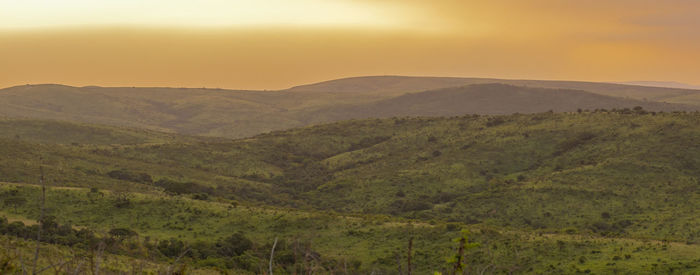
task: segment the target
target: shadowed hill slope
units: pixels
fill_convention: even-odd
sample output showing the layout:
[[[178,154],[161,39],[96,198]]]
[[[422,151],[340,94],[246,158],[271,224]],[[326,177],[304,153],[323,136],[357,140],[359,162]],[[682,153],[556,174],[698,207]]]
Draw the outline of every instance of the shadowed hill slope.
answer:
[[[633,108],[638,106],[651,111],[689,111],[698,110],[696,106],[644,101],[611,97],[578,90],[532,88],[499,84],[475,84],[468,86],[442,89],[404,95],[369,104],[321,109],[307,114],[308,120],[316,122],[324,120],[329,121],[360,118],[404,116],[458,116],[468,114],[495,114],[534,113],[545,112],[551,110],[555,112],[571,112],[583,109],[596,109]]]
[[[643,86],[596,82],[566,81],[532,80],[477,78],[433,77],[387,76],[368,76],[366,77],[357,77],[332,80],[313,84],[294,87],[288,90],[296,92],[332,92],[341,93],[350,92],[366,94],[382,94],[397,95],[415,92],[476,84],[496,83],[522,86],[557,89],[566,89],[583,90],[594,93],[609,96],[643,100],[700,105],[700,101],[687,101],[688,96],[695,98],[700,96],[700,90]]]
[[[686,89],[691,89],[696,90],[700,89],[700,86],[697,86],[684,83],[674,82],[652,81],[632,81],[628,82],[622,82],[618,84],[634,85],[638,86],[659,87],[673,88]]]

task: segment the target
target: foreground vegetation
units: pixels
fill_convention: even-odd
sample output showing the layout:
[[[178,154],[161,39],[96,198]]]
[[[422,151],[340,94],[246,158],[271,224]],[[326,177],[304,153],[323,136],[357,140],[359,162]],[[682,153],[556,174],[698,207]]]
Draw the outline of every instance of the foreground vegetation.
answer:
[[[460,258],[470,272],[593,273],[630,272],[641,273],[697,272],[700,267],[700,181],[700,113],[652,113],[638,109],[627,110],[499,116],[470,116],[447,118],[403,118],[350,121],[266,134],[243,140],[204,139],[140,131],[92,126],[50,122],[7,120],[0,122],[4,130],[0,143],[0,169],[2,212],[8,219],[3,234],[30,240],[41,216],[37,180],[41,165],[51,187],[47,193],[47,213],[53,223],[45,220],[47,233],[62,227],[66,236],[44,239],[47,245],[59,246],[82,230],[89,230],[96,240],[113,244],[112,255],[134,257],[133,243],[141,244],[152,262],[167,265],[183,255],[181,261],[196,270],[267,273],[272,246],[276,247],[273,268],[279,273],[304,272],[397,273],[400,265],[405,273],[409,253],[416,275],[434,271],[453,272],[456,266],[446,260],[455,258],[462,229],[468,229],[471,245]],[[45,130],[61,138],[51,139]],[[70,140],[61,131],[71,132]]]

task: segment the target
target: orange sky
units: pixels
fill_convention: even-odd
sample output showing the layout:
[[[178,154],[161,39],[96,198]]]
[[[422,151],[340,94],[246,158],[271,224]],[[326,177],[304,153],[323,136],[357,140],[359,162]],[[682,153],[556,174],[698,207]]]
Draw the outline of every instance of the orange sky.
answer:
[[[546,1],[495,0],[489,1],[447,0],[175,0],[110,0],[98,1],[76,0],[0,0],[0,77],[0,87],[33,83],[59,83],[71,85],[209,87],[255,89],[275,89],[341,77],[365,75],[415,75],[616,81],[649,80],[700,83],[700,1],[688,0]]]

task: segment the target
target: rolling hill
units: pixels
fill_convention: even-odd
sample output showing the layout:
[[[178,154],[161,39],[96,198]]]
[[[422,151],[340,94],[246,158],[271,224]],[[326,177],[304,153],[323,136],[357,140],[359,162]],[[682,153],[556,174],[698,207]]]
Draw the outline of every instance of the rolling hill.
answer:
[[[483,244],[468,251],[469,267],[474,273],[490,265],[494,272],[572,273],[579,272],[612,273],[624,270],[640,273],[695,272],[700,266],[698,201],[700,115],[696,113],[653,113],[638,109],[573,113],[544,113],[497,116],[474,115],[446,118],[402,118],[355,120],[276,132],[238,140],[180,138],[133,129],[27,120],[4,121],[5,136],[0,138],[0,183],[0,198],[3,202],[0,213],[15,220],[38,220],[38,201],[37,174],[41,164],[50,183],[48,211],[58,222],[105,232],[124,227],[134,231],[154,262],[172,261],[183,248],[172,247],[179,239],[196,251],[184,258],[197,268],[235,268],[254,273],[265,267],[272,240],[280,238],[279,273],[291,272],[312,264],[328,272],[345,268],[358,273],[395,271],[397,260],[404,263],[407,240],[414,238],[416,272],[449,271],[445,258],[453,254],[460,228],[472,230],[472,241]],[[234,257],[208,249],[238,231],[255,244]],[[297,250],[307,246],[320,257],[309,262],[292,257]],[[76,132],[79,146],[62,137],[31,138],[61,131]],[[14,206],[7,198],[25,197],[27,203]],[[126,254],[131,241],[112,252]],[[141,136],[141,144],[123,136]]]
[[[700,108],[700,91],[600,83],[461,78],[401,77],[387,76],[342,79],[302,86],[280,91],[248,91],[215,89],[107,87],[74,87],[50,84],[17,86],[0,90],[0,116],[15,118],[49,119],[142,128],[179,134],[225,137],[247,137],[266,132],[346,119],[363,118],[376,114],[386,117],[396,116],[486,114],[507,114],[519,112],[568,111],[583,109],[642,106],[650,110],[694,110]],[[480,84],[506,84],[511,86],[495,86]],[[535,92],[534,88],[551,90]],[[500,100],[504,104],[496,106]],[[662,104],[655,101],[675,104]]]
[[[700,89],[700,86],[697,86],[684,83],[674,82],[651,81],[632,81],[628,82],[622,82],[619,84],[633,85],[638,86],[661,87],[672,88],[687,89],[691,89],[696,90]]]
[[[476,84],[482,84],[497,83],[518,86],[558,89],[582,90],[606,96],[673,103],[692,104],[698,105],[698,102],[691,102],[685,101],[681,98],[692,95],[696,96],[700,95],[700,90],[663,87],[653,87],[638,85],[592,82],[570,81],[500,79],[486,78],[425,77],[393,76],[369,76],[367,77],[359,77],[347,78],[294,87],[288,90],[298,92],[320,92],[374,94],[400,95],[406,93],[410,93]]]
[[[306,115],[311,122],[316,117],[315,122],[324,122],[363,118],[407,116],[459,116],[467,114],[492,114],[535,113],[544,112],[550,110],[556,112],[574,112],[586,109],[590,110],[599,109],[630,109],[638,106],[650,111],[690,111],[697,110],[698,106],[662,103],[612,97],[578,90],[534,88],[501,84],[473,84],[468,86],[449,88],[406,94],[396,97],[366,104],[349,106],[337,106],[313,111]]]

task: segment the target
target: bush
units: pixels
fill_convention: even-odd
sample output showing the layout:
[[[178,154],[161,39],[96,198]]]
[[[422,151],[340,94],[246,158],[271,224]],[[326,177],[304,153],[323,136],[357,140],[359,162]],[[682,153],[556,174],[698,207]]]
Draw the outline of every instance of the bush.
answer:
[[[131,206],[131,196],[129,193],[125,192],[114,192],[115,197],[114,206],[117,208],[126,208],[130,206]]]
[[[492,117],[490,118],[489,118],[486,124],[487,127],[492,127],[500,125],[506,122],[506,120],[502,117]]]
[[[149,174],[145,173],[133,173],[129,171],[125,170],[115,170],[108,172],[107,175],[112,178],[120,180],[141,183],[151,183],[153,182],[152,178]]]
[[[157,246],[158,251],[164,255],[171,258],[180,256],[181,254],[185,252],[185,244],[180,240],[172,238],[169,240],[164,240],[159,242]]]
[[[454,231],[458,231],[462,228],[461,227],[459,224],[455,223],[448,223],[446,226],[446,230],[449,231],[453,232]]]
[[[246,251],[252,248],[253,243],[240,232],[237,232],[226,238],[216,243],[217,248],[220,255],[228,257],[232,257],[242,255]]]
[[[197,193],[192,195],[192,199],[199,200],[203,200],[205,201],[209,199],[209,195],[205,193]]]
[[[567,140],[561,143],[557,147],[557,151],[553,155],[559,155],[571,150],[584,144],[597,136],[593,133],[589,132],[582,132],[575,137]]]
[[[432,209],[433,205],[431,203],[419,200],[395,200],[391,205],[392,208],[397,211],[400,212],[416,211],[427,210]]]
[[[166,192],[178,195],[185,194],[192,194],[196,193],[209,195],[214,193],[213,188],[205,186],[192,182],[180,182],[165,178],[159,180],[154,183],[156,186],[164,188]]]
[[[136,232],[131,230],[127,228],[116,228],[112,229],[108,232],[111,237],[119,239],[123,239],[131,237],[138,235]]]

